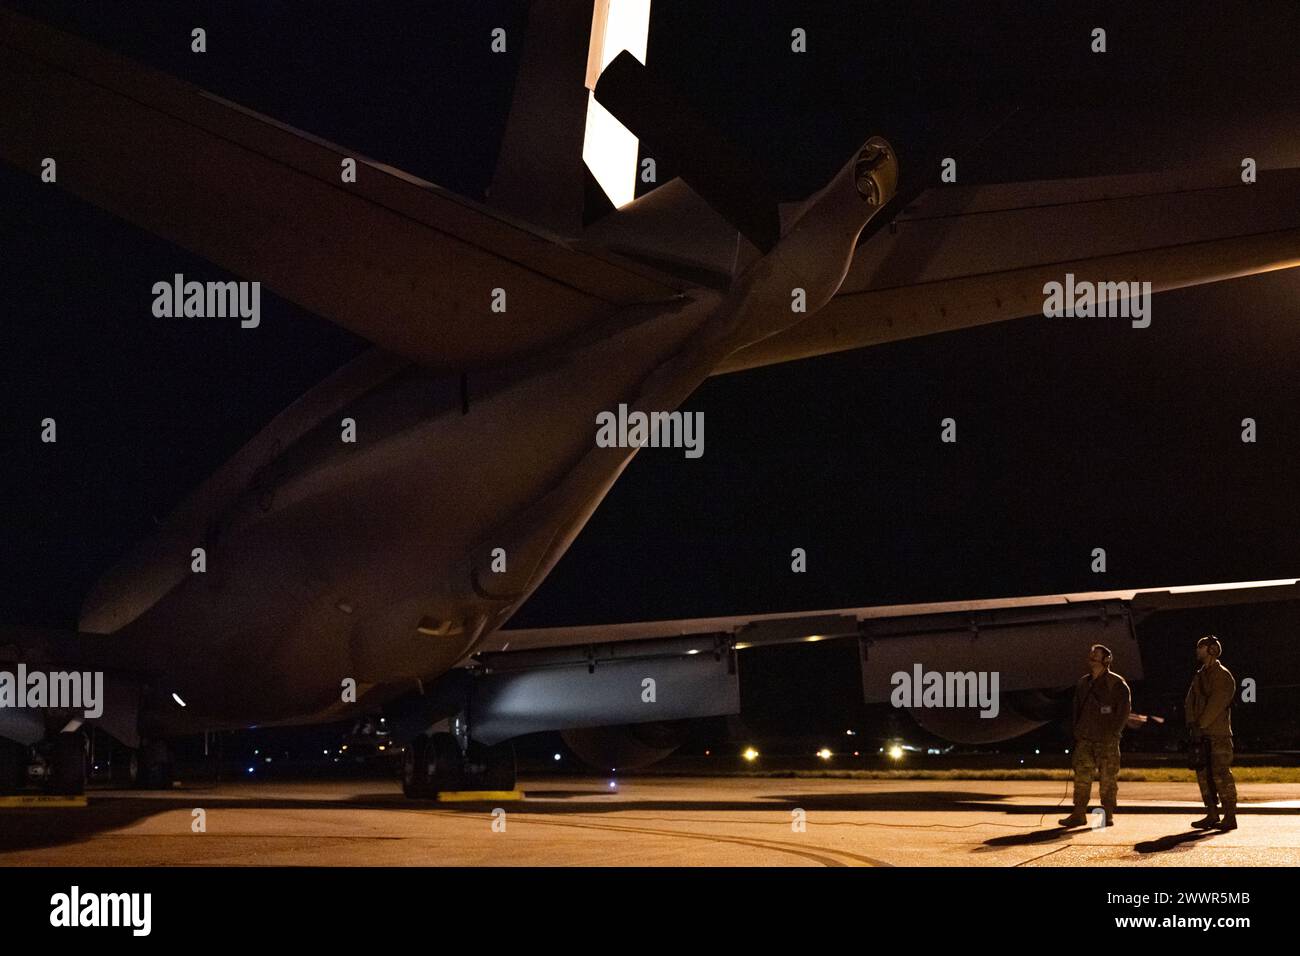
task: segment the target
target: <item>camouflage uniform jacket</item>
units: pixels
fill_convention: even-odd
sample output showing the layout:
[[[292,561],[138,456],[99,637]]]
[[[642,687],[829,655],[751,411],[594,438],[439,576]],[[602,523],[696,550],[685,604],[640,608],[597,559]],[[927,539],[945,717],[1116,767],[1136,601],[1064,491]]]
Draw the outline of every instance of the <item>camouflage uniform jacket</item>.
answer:
[[[1194,734],[1198,732],[1210,736],[1231,736],[1230,707],[1236,692],[1236,681],[1232,674],[1218,661],[1214,660],[1202,666],[1193,679],[1185,700],[1185,719]]]
[[[1124,728],[1131,709],[1131,698],[1130,689],[1123,677],[1107,669],[1095,679],[1089,674],[1080,679],[1076,687],[1073,712],[1074,722],[1074,734],[1077,739],[1101,741],[1119,737]]]

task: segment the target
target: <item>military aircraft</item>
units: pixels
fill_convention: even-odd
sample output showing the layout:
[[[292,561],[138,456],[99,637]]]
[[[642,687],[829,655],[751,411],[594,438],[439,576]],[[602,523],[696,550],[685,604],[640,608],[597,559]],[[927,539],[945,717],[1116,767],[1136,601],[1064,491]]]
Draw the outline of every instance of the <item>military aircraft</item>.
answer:
[[[999,716],[918,710],[918,721],[954,740],[1008,739],[1045,721],[1045,694],[1074,683],[1080,642],[1104,640],[1128,677],[1142,677],[1133,623],[1146,613],[1205,602],[1300,598],[1296,579],[539,630],[505,627],[578,535],[646,438],[597,441],[601,416],[641,416],[680,438],[679,407],[710,376],[1042,313],[1049,284],[1141,283],[1158,292],[1300,265],[1300,179],[1295,140],[1262,135],[1249,166],[1204,155],[1154,171],[1111,172],[1104,135],[1090,140],[1089,176],[970,185],[945,180],[943,156],[927,156],[868,128],[819,190],[787,202],[759,159],[732,145],[646,61],[649,0],[535,0],[498,166],[485,202],[472,201],[16,13],[0,10],[0,158],[39,178],[58,162],[51,184],[292,301],[374,344],[282,411],[90,590],[75,634],[25,627],[0,634],[0,663],[29,670],[103,673],[103,712],[92,718],[69,706],[0,707],[0,771],[17,783],[35,747],[47,756],[53,790],[80,793],[86,781],[84,727],[97,726],[121,744],[113,763],[123,782],[165,787],[173,776],[167,741],[200,731],[329,722],[380,711],[409,744],[402,783],[410,796],[514,786],[513,737],[540,730],[564,730],[578,747],[651,760],[673,747],[655,728],[739,710],[740,656],[765,642],[860,640],[867,699],[888,699],[888,674],[913,664],[1001,673]],[[635,197],[638,142],[672,158],[679,176]],[[592,182],[606,198],[593,216]]]

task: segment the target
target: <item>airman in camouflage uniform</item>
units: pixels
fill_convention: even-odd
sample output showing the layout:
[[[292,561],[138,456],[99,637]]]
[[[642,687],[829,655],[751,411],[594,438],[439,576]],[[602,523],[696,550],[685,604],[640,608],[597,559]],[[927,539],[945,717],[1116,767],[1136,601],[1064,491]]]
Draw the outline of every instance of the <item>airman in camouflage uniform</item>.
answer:
[[[1198,662],[1202,665],[1193,680],[1185,699],[1185,716],[1193,748],[1198,748],[1203,756],[1198,762],[1197,779],[1207,813],[1205,817],[1193,822],[1192,826],[1201,829],[1233,830],[1237,827],[1235,815],[1237,799],[1235,780],[1232,774],[1233,745],[1230,712],[1237,686],[1234,676],[1218,661],[1223,649],[1220,642],[1214,635],[1207,635],[1198,641],[1196,648]],[[1216,798],[1223,806],[1223,819],[1220,819]]]
[[[1100,794],[1106,825],[1112,825],[1117,803],[1117,778],[1120,766],[1120,738],[1131,710],[1131,696],[1129,687],[1123,678],[1109,669],[1113,654],[1104,645],[1096,644],[1089,649],[1089,672],[1077,683],[1073,709],[1075,742],[1073,768],[1074,772],[1073,809],[1070,815],[1058,821],[1063,827],[1080,826],[1087,823],[1086,811],[1094,777],[1098,778]]]

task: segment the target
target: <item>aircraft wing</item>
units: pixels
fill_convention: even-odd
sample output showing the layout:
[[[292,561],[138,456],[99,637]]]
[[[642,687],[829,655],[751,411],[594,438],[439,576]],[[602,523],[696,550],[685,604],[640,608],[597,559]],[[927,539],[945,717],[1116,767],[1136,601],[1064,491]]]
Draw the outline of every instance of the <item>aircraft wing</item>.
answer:
[[[1112,650],[1115,670],[1131,681],[1145,677],[1135,624],[1158,611],[1228,604],[1300,600],[1300,579],[1280,580],[767,614],[571,627],[501,630],[490,636],[457,673],[467,680],[471,733],[486,744],[541,730],[602,727],[717,716],[741,712],[739,675],[747,648],[828,641],[855,641],[865,702],[892,702],[900,673],[909,676],[940,663],[949,673],[997,675],[994,696],[1001,695],[1001,709],[983,715],[962,709],[911,710],[920,724],[946,739],[974,744],[1014,738],[1060,715],[1064,693],[1078,680],[1089,646],[1099,642]]]
[[[1027,613],[1039,619],[1073,612],[1069,608],[1123,605],[1136,620],[1158,611],[1222,605],[1300,600],[1300,578],[1268,581],[1242,582],[899,605],[880,605],[838,609],[564,627],[503,629],[494,633],[476,648],[476,653],[520,653],[551,648],[724,635],[739,649],[772,644],[810,642],[862,635],[864,626],[880,633],[892,628],[906,630],[905,622],[928,619],[1005,621]]]
[[[38,177],[45,157],[56,159],[57,185],[250,281],[260,281],[281,296],[383,347],[431,368],[462,370],[533,352],[597,321],[626,304],[672,297],[684,283],[595,249],[577,250],[548,234],[404,173],[312,136],[11,11],[0,9],[0,158]],[[344,183],[342,163],[356,159],[356,182]],[[506,312],[492,311],[494,289],[506,291]]]
[[[1300,168],[1260,169],[1256,183],[1244,184],[1237,169],[1188,169],[1151,173],[986,185],[946,185],[928,190],[860,244],[849,273],[836,298],[805,322],[737,351],[715,371],[719,374],[1038,314],[1044,310],[1044,285],[1073,273],[1076,282],[1150,282],[1153,293],[1300,265]]]

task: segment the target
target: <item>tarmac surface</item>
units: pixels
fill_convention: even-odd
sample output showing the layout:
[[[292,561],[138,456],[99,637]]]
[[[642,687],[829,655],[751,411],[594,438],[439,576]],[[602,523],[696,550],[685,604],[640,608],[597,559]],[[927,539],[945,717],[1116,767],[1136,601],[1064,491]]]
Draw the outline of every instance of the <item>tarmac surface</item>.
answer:
[[[1115,827],[1062,830],[1055,822],[1067,812],[1063,781],[960,781],[636,776],[609,787],[609,779],[548,777],[521,780],[522,800],[448,804],[406,800],[392,781],[364,780],[178,785],[168,792],[91,790],[86,808],[0,808],[0,866],[218,865],[773,866],[1300,866],[1300,786],[1293,784],[1240,784],[1239,830],[1225,833],[1195,831],[1188,824],[1202,812],[1191,784],[1122,783]]]

